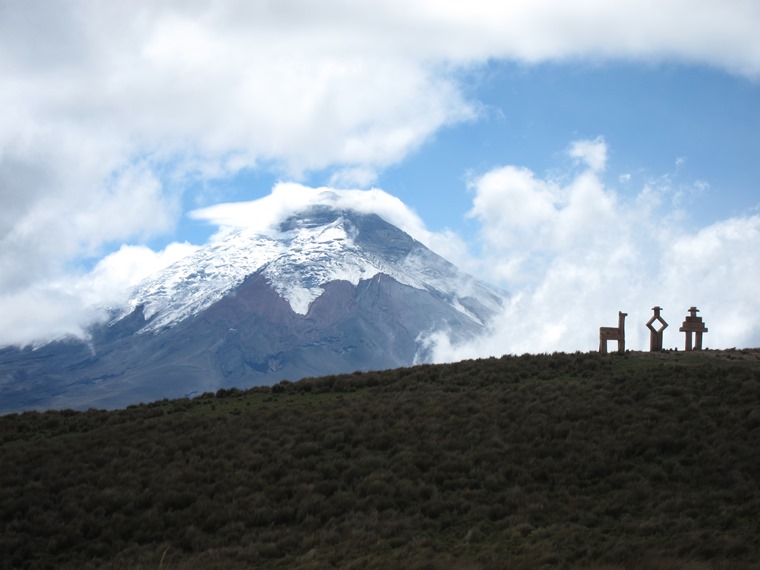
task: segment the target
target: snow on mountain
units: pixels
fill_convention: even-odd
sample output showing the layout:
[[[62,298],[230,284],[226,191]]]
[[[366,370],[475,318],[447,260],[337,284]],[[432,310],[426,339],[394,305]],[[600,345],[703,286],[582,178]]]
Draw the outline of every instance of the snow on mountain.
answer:
[[[318,206],[286,220],[275,228],[266,231],[246,229],[235,231],[211,243],[140,283],[130,301],[127,313],[142,305],[144,317],[149,320],[142,332],[158,332],[206,309],[242,283],[247,276],[259,271],[275,291],[288,302],[295,314],[306,315],[313,301],[323,293],[322,285],[332,281],[343,280],[355,285],[380,273],[386,274],[400,283],[417,289],[433,291],[447,299],[453,307],[479,324],[483,324],[482,319],[462,302],[463,298],[473,296],[490,311],[497,311],[503,298],[501,292],[476,281],[405,234],[403,245],[378,243],[377,237],[368,238],[362,229],[370,215]]]

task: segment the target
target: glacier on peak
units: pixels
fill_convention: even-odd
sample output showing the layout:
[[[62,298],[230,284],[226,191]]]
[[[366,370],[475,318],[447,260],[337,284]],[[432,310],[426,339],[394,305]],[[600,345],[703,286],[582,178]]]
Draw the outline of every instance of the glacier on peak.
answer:
[[[418,289],[435,291],[448,300],[454,308],[476,321],[481,320],[459,300],[470,295],[472,286],[482,289],[476,297],[494,311],[499,308],[503,294],[476,281],[379,216],[321,206],[315,206],[283,221],[280,225],[265,232],[245,228],[226,234],[142,282],[136,289],[129,302],[129,312],[141,307],[147,323],[141,332],[158,332],[200,312],[221,299],[250,275],[259,272],[279,296],[286,300],[295,313],[306,315],[312,303],[324,293],[323,284],[334,281],[346,281],[354,285],[382,273],[405,285]]]

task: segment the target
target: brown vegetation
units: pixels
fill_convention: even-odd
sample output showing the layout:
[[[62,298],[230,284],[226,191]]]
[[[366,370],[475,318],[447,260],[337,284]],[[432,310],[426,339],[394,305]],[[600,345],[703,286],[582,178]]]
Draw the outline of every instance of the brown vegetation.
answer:
[[[760,556],[757,522],[760,504],[760,350],[697,353],[527,355],[279,383],[271,389],[225,390],[192,399],[165,401],[113,411],[23,413],[0,418],[0,568],[495,568],[755,568]]]

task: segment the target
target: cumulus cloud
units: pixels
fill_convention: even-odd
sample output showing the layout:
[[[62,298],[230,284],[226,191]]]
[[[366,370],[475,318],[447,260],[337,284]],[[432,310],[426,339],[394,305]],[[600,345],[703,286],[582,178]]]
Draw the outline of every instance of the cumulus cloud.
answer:
[[[94,324],[107,320],[111,315],[110,311],[125,306],[134,287],[142,280],[196,250],[198,246],[185,243],[174,243],[157,252],[145,246],[124,246],[100,260],[90,271],[72,272],[49,279],[37,281],[33,286],[0,293],[0,312],[3,316],[3,325],[0,329],[0,346],[13,345],[25,346],[38,344],[68,337],[84,339],[88,338],[88,328]]]
[[[572,142],[568,153],[571,157],[579,160],[586,164],[591,171],[596,172],[600,172],[604,170],[607,159],[607,146],[603,138],[600,137],[594,140],[583,140]]]
[[[488,172],[470,183],[475,195],[469,216],[477,219],[481,226],[482,245],[486,257],[500,260],[495,265],[488,263],[495,279],[517,285],[528,284],[559,255],[582,255],[601,254],[612,255],[617,244],[613,237],[619,233],[620,217],[614,193],[606,191],[601,181],[593,170],[585,171],[565,186],[555,181],[538,179],[529,169],[506,166]]]
[[[683,335],[677,331],[690,306],[698,306],[709,329],[705,344],[712,347],[757,346],[760,342],[760,325],[756,319],[760,306],[755,285],[760,276],[756,253],[760,247],[760,215],[721,220],[697,231],[687,230],[670,212],[671,201],[678,198],[674,188],[646,185],[638,195],[625,200],[599,178],[597,165],[591,165],[565,185],[543,180],[527,169],[507,166],[488,172],[472,182],[475,195],[471,214],[481,223],[486,264],[493,280],[513,289],[513,298],[488,335],[472,343],[453,346],[443,332],[427,339],[437,360],[454,360],[470,357],[510,353],[594,350],[598,343],[598,326],[617,326],[617,311],[628,312],[627,348],[648,349],[649,335],[645,326],[655,305],[664,307],[663,316],[670,326],[665,332],[664,347],[682,347]],[[582,142],[573,144],[570,153],[591,143]]]

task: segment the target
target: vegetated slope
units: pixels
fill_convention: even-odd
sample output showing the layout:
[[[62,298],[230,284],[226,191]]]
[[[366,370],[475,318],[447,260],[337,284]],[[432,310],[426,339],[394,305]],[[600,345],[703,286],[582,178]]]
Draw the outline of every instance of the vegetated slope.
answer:
[[[23,413],[0,418],[0,568],[353,568],[420,567],[517,568],[554,567],[757,568],[760,552],[757,524],[760,506],[760,350],[719,352],[606,355],[590,354],[527,355],[304,380],[241,392],[227,389],[191,400],[164,401],[117,411]]]

